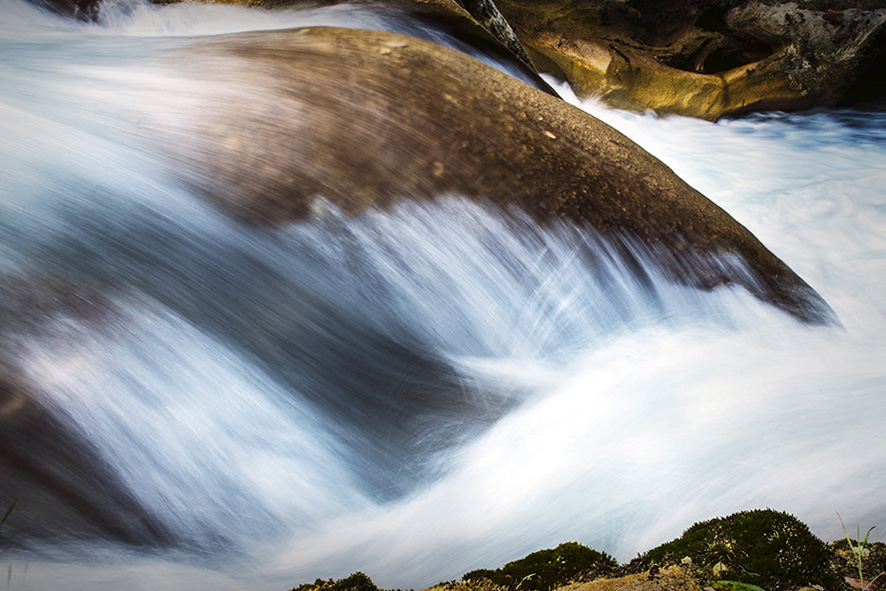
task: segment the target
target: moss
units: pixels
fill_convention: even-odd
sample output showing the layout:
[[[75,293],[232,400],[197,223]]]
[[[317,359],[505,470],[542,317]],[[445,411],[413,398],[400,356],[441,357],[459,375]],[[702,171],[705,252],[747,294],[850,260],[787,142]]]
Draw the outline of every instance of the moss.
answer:
[[[457,581],[442,582],[425,591],[506,591],[506,589],[485,578],[477,579],[459,582]]]
[[[529,555],[522,559],[511,562],[496,570],[480,569],[465,574],[462,580],[471,581],[486,579],[502,587],[532,591],[544,591],[574,582],[588,581],[598,577],[613,574],[618,567],[616,561],[610,556],[574,542],[566,542],[553,549],[540,550]]]
[[[832,554],[828,546],[812,534],[806,525],[791,515],[769,509],[739,512],[727,517],[696,523],[684,532],[681,537],[647,552],[640,558],[645,569],[657,564],[677,564],[689,557],[698,577],[705,580],[726,579],[760,586],[769,591],[789,590],[818,584],[830,590],[843,587],[840,578],[831,566]]]
[[[379,591],[377,587],[372,581],[370,577],[360,571],[345,578],[336,581],[332,579],[327,580],[317,579],[313,584],[309,583],[302,584],[289,591]]]

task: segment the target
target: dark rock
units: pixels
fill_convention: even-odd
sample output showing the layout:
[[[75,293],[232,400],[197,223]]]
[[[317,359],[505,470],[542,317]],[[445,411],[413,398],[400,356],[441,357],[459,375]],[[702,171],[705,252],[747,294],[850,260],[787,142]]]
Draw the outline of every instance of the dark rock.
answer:
[[[44,404],[46,383],[38,384],[27,368],[27,351],[34,342],[70,342],[78,338],[78,324],[101,332],[121,318],[108,300],[93,290],[75,286],[53,277],[28,278],[4,275],[0,280],[0,483],[0,505],[7,506],[14,498],[19,498],[14,519],[7,523],[5,538],[16,545],[30,538],[62,538],[86,533],[131,544],[146,545],[172,544],[179,541],[174,533],[149,515],[88,440],[67,425],[64,418]]]
[[[75,17],[79,20],[91,20],[95,13],[99,0],[31,0],[35,4],[59,15]]]

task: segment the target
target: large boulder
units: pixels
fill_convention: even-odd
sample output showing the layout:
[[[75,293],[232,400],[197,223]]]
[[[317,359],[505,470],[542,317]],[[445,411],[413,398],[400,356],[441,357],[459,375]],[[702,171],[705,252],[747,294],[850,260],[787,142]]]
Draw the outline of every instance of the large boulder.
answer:
[[[790,2],[746,0],[677,0],[663,3],[646,0],[608,0],[593,2],[498,0],[498,5],[541,70],[546,70],[567,79],[580,96],[599,96],[615,107],[678,114],[713,120],[758,110],[796,110],[814,107],[831,107],[845,100],[861,100],[878,96],[886,89],[883,73],[886,68],[886,2],[880,0],[852,3],[829,0]]]
[[[824,321],[831,316],[822,300],[793,272],[724,211],[677,177],[670,169],[621,134],[578,109],[456,51],[396,34],[321,27],[299,30],[258,32],[201,39],[185,50],[170,50],[165,68],[178,71],[184,81],[176,95],[158,93],[149,110],[137,115],[147,131],[165,144],[185,180],[228,212],[256,223],[277,225],[309,217],[326,199],[350,214],[394,205],[401,200],[457,195],[500,206],[504,211],[520,207],[544,225],[558,219],[621,241],[641,244],[671,278],[704,288],[733,283],[807,321]]]

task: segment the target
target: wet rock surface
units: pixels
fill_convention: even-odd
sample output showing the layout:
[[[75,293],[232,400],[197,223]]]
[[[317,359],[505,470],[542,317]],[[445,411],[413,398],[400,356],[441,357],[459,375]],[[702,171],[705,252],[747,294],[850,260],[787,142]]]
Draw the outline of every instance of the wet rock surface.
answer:
[[[580,95],[601,97],[615,107],[685,115],[712,120],[759,110],[793,110],[833,106],[848,101],[869,99],[883,94],[883,71],[886,60],[886,3],[778,2],[703,0],[660,3],[639,1],[571,2],[521,2],[501,0],[498,5],[541,70],[553,72],[567,79]]]
[[[170,62],[198,87],[193,98],[197,115],[177,128],[161,121],[149,125],[168,148],[171,157],[197,170],[198,190],[232,214],[252,222],[275,225],[308,217],[326,199],[350,214],[391,206],[402,200],[457,195],[508,208],[518,207],[544,223],[557,218],[646,245],[673,279],[707,289],[730,283],[743,285],[760,298],[773,302],[805,320],[822,321],[829,317],[817,295],[728,214],[683,182],[667,167],[618,132],[565,102],[532,88],[461,53],[396,34],[329,28],[315,28],[224,36],[203,41],[187,55],[170,55]],[[712,260],[713,255],[738,255],[753,271],[746,272]],[[238,91],[229,95],[223,81],[238,79]],[[239,100],[242,90],[259,99]]]

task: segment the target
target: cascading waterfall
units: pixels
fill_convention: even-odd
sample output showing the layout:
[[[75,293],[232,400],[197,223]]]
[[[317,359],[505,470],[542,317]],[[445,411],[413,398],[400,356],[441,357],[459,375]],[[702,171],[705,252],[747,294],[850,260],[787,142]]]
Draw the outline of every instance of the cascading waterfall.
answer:
[[[275,14],[227,6],[119,4],[106,6],[96,25],[61,20],[20,1],[2,1],[0,75],[0,343],[1,502],[21,501],[1,533],[12,544],[13,584],[21,588],[223,588],[282,589],[305,581],[365,571],[381,586],[419,588],[574,538],[624,560],[676,535],[695,520],[766,506],[795,513],[827,541],[841,535],[835,511],[868,527],[883,521],[886,478],[885,398],[886,264],[886,117],[880,112],[846,111],[752,117],[718,124],[620,113],[589,103],[580,105],[632,137],[738,219],[821,293],[834,309],[843,326],[807,327],[736,288],[704,292],[668,282],[642,246],[563,223],[540,227],[520,212],[503,213],[453,196],[350,217],[319,201],[312,221],[265,229],[233,221],[194,195],[137,125],[138,111],[188,97],[153,59],[168,47],[187,47],[193,37],[251,29],[325,24],[398,30],[442,41],[447,32],[424,29],[407,19],[351,7]]]

